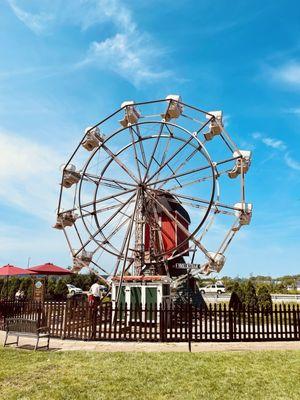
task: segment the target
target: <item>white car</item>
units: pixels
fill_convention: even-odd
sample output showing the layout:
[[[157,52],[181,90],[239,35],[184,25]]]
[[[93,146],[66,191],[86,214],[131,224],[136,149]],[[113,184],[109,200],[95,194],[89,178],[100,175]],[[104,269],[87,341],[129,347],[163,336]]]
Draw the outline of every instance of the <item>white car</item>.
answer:
[[[73,295],[78,295],[83,293],[82,289],[75,286],[71,284],[67,284],[67,286],[69,294],[70,295],[75,296]]]
[[[223,284],[217,283],[215,284],[208,285],[200,289],[201,294],[212,293],[221,294],[226,292],[225,286]]]

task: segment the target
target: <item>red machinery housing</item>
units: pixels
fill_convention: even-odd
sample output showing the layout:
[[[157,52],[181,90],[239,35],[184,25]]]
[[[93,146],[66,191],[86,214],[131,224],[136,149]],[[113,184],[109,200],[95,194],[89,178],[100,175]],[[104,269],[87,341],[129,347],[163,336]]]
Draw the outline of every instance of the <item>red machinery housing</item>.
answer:
[[[179,254],[182,256],[187,256],[189,245],[188,241],[181,245],[189,236],[186,232],[182,230],[174,220],[170,218],[162,208],[158,207],[157,210],[156,226],[151,221],[145,224],[145,252],[156,251],[161,252],[161,250],[166,253],[164,257],[166,259],[172,255]],[[156,194],[157,198],[162,205],[176,220],[180,224],[188,231],[190,222],[190,218],[188,213],[176,199],[170,194],[164,192]],[[159,226],[157,228],[157,221]]]

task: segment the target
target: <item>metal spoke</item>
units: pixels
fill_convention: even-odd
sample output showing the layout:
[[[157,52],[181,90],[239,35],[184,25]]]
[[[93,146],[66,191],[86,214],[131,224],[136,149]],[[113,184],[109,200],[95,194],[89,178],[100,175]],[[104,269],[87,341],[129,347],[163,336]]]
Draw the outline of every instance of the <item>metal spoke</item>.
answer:
[[[165,162],[161,165],[160,166],[157,170],[146,182],[148,184],[160,171],[182,151],[194,138],[192,135],[191,138],[178,148]]]
[[[123,221],[117,225],[117,227],[113,230],[107,238],[106,236],[106,240],[102,241],[101,244],[104,245],[119,231],[131,218],[131,216],[127,216],[127,218]],[[110,246],[117,250],[114,246],[110,244]],[[96,252],[98,249],[95,251]]]
[[[108,219],[104,224],[100,226],[100,227],[85,243],[76,253],[75,256],[79,254],[91,241],[92,240],[94,240],[97,235],[102,232],[102,231],[118,214],[134,197],[136,194],[135,192],[129,199],[129,200],[125,203],[114,213]]]
[[[139,177],[139,181],[141,182],[142,178],[140,169],[139,160],[137,152],[136,145],[134,137],[132,128],[129,125],[129,130],[131,135],[134,151],[134,155],[137,169]]]
[[[209,205],[211,201],[192,196],[181,194],[177,194],[177,193],[173,195],[180,198],[181,198],[190,200],[201,203]],[[241,209],[233,207],[235,206],[230,206],[223,203],[215,202],[213,202],[212,205],[218,208],[220,207],[236,211],[244,211]],[[167,192],[171,194],[173,193],[169,192]]]
[[[158,174],[157,177],[157,179],[154,183],[154,187],[155,187],[158,181],[158,179],[160,174]],[[155,161],[157,165],[161,165],[161,163],[159,163],[156,159],[155,157],[154,160]],[[168,165],[168,167],[172,173],[174,173],[173,169]],[[175,178],[174,178],[178,183],[180,186],[180,182]]]
[[[160,126],[160,129],[158,134],[156,140],[152,154],[150,158],[149,163],[146,170],[143,182],[145,183],[147,180],[148,174],[150,170],[151,165],[156,152],[161,135],[163,130],[164,124],[164,122],[162,122]]]
[[[143,165],[146,170],[148,166],[145,154],[143,143],[143,139],[138,125],[135,126],[136,130],[132,127],[131,128],[135,133],[139,139],[139,145],[142,156],[143,162],[142,164],[140,160],[138,161]]]
[[[212,205],[210,212],[210,213],[215,212],[213,213],[218,213],[226,215],[234,215],[236,214],[232,211],[233,212],[222,210],[220,210],[217,205]],[[180,204],[189,206],[194,208],[206,210],[208,209],[208,206],[206,206],[189,202],[180,200]],[[169,203],[170,202],[178,203],[177,202],[176,200],[168,199]],[[176,196],[177,197],[175,194],[174,197]]]
[[[169,149],[170,139],[171,138],[168,138],[167,145],[165,147],[163,154],[163,156],[160,163],[155,160],[157,164],[158,166],[159,164],[159,166],[165,162],[166,156]],[[156,182],[159,178],[161,171],[157,174],[156,180]],[[172,173],[174,174],[174,173],[173,169],[168,165],[170,164],[167,164]],[[180,184],[179,181],[178,183]]]
[[[112,158],[129,176],[138,184],[139,184],[139,180],[138,179],[125,165],[105,144],[104,143],[103,145],[102,143],[102,147]]]
[[[174,191],[182,189],[187,186],[190,186],[196,183],[197,183],[212,179],[214,178],[214,175],[208,175],[208,176],[194,180],[193,181],[180,184],[180,186],[174,186],[170,188],[164,190],[173,191]],[[220,176],[229,172],[231,170],[223,170],[225,171],[218,172],[217,176],[219,177]]]
[[[167,140],[167,142],[164,149],[161,161],[160,162],[160,163],[157,162],[158,165],[160,165],[164,163],[167,155],[168,149],[169,151],[169,146],[171,142],[171,137],[173,137],[173,133],[170,129],[168,125],[166,125],[167,130],[169,131],[170,135]],[[171,168],[170,166],[169,168],[173,174],[174,171]],[[157,180],[159,179],[160,171],[157,176]],[[179,181],[178,183],[180,184]],[[169,167],[169,164],[168,165]]]
[[[200,167],[198,170],[192,170],[182,174],[172,175],[166,178],[156,182],[155,183],[161,182],[163,183],[169,180],[177,178],[184,175],[203,170],[210,169],[211,167],[212,166],[208,165],[204,167]],[[218,162],[214,162],[214,168],[216,169],[217,166],[222,165],[228,162],[233,161],[241,157],[231,157],[231,158],[224,160],[222,160]],[[183,166],[183,162],[182,164],[174,171],[178,171],[179,169],[179,167]],[[158,189],[161,189],[163,185],[160,185]],[[149,185],[153,185],[153,183],[149,183]],[[189,161],[190,159],[189,160],[185,160],[185,161]],[[219,175],[219,174],[220,173],[216,174]]]
[[[175,176],[178,171],[184,166],[185,166],[187,162],[191,160],[194,156],[194,155],[198,153],[201,148],[199,147],[195,149],[194,149],[192,153],[187,157],[186,158],[173,172],[171,176]],[[159,185],[159,189],[163,186],[162,184],[160,187]]]
[[[84,209],[85,208],[91,206],[92,206],[95,204],[97,204],[107,200],[114,199],[115,199],[120,196],[131,193],[137,189],[129,189],[131,190],[126,190],[120,193],[115,194],[113,195],[107,196],[101,199],[94,201],[88,203],[80,204],[80,208]],[[79,207],[74,207],[74,208],[66,210],[63,211],[59,213],[59,215],[64,214],[70,212],[76,211],[78,208]]]
[[[129,189],[121,185],[126,185],[132,187],[136,187],[136,185],[132,183],[127,182],[117,179],[104,178],[103,176],[100,177],[96,175],[85,172],[83,175],[86,176],[91,179],[95,179],[95,181],[92,180],[93,183],[100,185],[105,183],[109,183],[116,184],[116,188],[119,189],[124,189],[122,190]]]
[[[185,172],[172,176],[172,175],[167,178],[159,180],[155,182],[147,184],[149,185],[149,186],[164,182],[164,183],[171,180],[176,179],[180,177],[181,177],[192,174],[203,170],[210,169],[211,167],[210,165],[206,165],[208,166],[201,167],[191,170]]]
[[[122,245],[119,252],[118,258],[115,265],[113,275],[116,275],[119,267],[120,261],[121,263],[122,256],[124,252],[128,237],[133,218],[134,218],[135,214],[135,212],[134,210],[134,214],[130,217],[131,219],[131,223],[128,227],[122,243]],[[138,196],[136,196],[135,203],[135,211],[136,209],[138,201]]]
[[[225,238],[221,244],[217,251],[217,253],[221,253],[223,254],[228,247],[230,243],[235,235],[239,228],[240,224],[239,218],[237,218],[234,222],[232,226],[228,232]]]
[[[167,164],[175,158],[178,153],[179,153],[200,133],[211,120],[212,119],[210,119],[200,127],[198,131],[193,135],[192,135],[190,139],[185,142],[177,151],[170,156],[168,160],[164,162],[154,174],[150,177],[146,183],[150,182]],[[200,141],[199,146],[200,149],[202,147],[202,143]]]
[[[105,201],[112,199],[131,193],[137,189],[128,189],[130,190],[125,190],[122,192],[108,196],[106,196],[102,198],[95,201],[87,202],[89,203],[80,204],[81,209],[82,208],[85,208],[91,206],[95,205],[93,204],[98,204]],[[70,211],[74,211],[78,208],[73,208],[75,209],[67,210]]]
[[[121,206],[119,205],[125,203],[119,202],[120,203],[116,204],[99,209],[97,209],[94,211],[90,211],[84,210],[85,212],[85,214],[83,214],[78,218],[84,218],[88,216],[93,216],[97,214],[115,209]],[[127,214],[121,211],[119,211],[121,215],[128,216]],[[129,202],[128,205],[132,204],[135,201],[133,200]]]
[[[135,215],[136,213],[137,207],[139,200],[139,196],[141,195],[137,191],[136,200],[134,211],[132,217],[131,222],[129,225],[129,229],[127,237],[125,237],[125,244],[124,248],[126,247],[123,264],[122,270],[120,278],[119,289],[117,295],[116,301],[116,305],[118,305],[119,301],[121,288],[123,281],[124,273],[125,271],[128,254],[133,227]],[[122,253],[124,251],[123,249]],[[126,242],[127,239],[127,244]]]
[[[105,273],[105,275],[109,275],[108,271],[107,271],[99,265],[92,260],[91,259],[91,263],[101,270],[101,271]],[[106,283],[106,281],[102,276],[102,278]]]

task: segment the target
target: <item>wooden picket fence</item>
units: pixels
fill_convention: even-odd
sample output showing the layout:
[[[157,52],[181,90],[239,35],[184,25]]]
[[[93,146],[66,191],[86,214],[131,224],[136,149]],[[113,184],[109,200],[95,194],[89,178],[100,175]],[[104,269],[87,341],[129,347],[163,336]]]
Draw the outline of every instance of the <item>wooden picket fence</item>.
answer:
[[[274,305],[272,310],[243,308],[236,310],[230,310],[227,304],[210,305],[206,308],[197,309],[191,306],[185,305],[181,306],[177,305],[143,308],[122,306],[114,308],[110,302],[95,306],[90,306],[88,302],[68,300],[69,301],[48,301],[41,303],[29,301],[20,302],[14,301],[0,301],[0,329],[5,329],[5,317],[20,317],[34,319],[38,319],[49,326],[52,337],[83,340],[134,341],[153,341],[172,342],[187,341],[200,342],[223,341],[257,341],[300,340],[300,310],[299,305]]]

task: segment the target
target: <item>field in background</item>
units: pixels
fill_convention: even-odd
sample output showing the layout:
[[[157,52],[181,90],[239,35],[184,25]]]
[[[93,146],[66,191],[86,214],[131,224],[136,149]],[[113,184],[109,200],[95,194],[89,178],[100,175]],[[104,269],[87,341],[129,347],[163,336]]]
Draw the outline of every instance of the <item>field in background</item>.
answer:
[[[17,399],[42,399],[61,400],[74,399],[78,400],[117,399],[161,400],[204,399],[208,400],[221,399],[291,400],[300,398],[300,351],[247,352],[239,353],[228,352],[224,353],[132,353],[56,352],[35,352],[23,350],[0,349],[0,398],[8,400]]]

